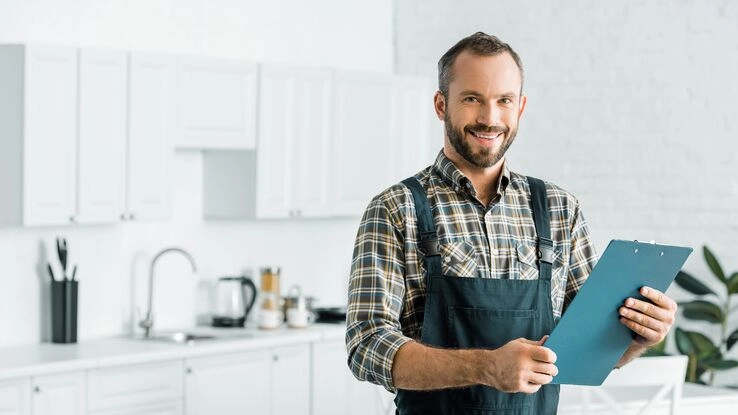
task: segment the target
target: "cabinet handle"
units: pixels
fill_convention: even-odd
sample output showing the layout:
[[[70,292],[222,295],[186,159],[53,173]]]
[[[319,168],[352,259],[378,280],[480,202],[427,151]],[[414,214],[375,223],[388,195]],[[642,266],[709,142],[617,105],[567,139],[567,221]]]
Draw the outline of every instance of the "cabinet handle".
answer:
[[[34,392],[36,393],[40,393],[41,391],[41,390],[39,386],[35,386],[34,388]]]
[[[191,370],[193,369],[188,367],[186,370],[186,374],[192,374],[193,371]]]
[[[132,213],[130,213],[129,216],[129,220],[135,220],[135,215]]]
[[[277,362],[279,360],[279,356],[277,355],[273,355],[273,361]]]
[[[71,215],[69,218],[69,219],[71,223],[75,223],[76,221],[76,219],[74,215]]]
[[[123,213],[120,215],[120,219],[124,221],[127,219],[126,215],[127,214]]]

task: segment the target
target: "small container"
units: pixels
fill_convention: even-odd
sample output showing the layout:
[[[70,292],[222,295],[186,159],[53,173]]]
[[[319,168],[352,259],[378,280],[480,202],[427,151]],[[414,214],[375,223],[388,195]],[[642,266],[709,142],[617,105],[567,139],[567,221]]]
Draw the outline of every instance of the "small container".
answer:
[[[279,327],[284,320],[284,315],[280,307],[280,299],[279,282],[280,268],[272,266],[261,269],[261,288],[260,292],[258,324],[260,329],[274,329]]]
[[[77,315],[78,281],[74,280],[51,281],[51,307],[52,343],[77,343]]]

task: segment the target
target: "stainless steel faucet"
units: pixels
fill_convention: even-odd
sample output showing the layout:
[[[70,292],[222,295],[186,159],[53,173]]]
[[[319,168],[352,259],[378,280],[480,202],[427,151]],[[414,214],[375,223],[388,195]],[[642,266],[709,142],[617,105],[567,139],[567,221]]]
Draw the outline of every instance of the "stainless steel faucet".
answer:
[[[193,272],[197,272],[196,264],[192,256],[188,252],[181,248],[175,247],[171,247],[162,250],[157,254],[154,257],[150,265],[148,300],[148,309],[145,318],[139,322],[139,327],[144,328],[144,337],[150,337],[153,326],[153,291],[154,269],[159,258],[165,254],[171,252],[176,252],[181,254],[189,260],[191,264]]]

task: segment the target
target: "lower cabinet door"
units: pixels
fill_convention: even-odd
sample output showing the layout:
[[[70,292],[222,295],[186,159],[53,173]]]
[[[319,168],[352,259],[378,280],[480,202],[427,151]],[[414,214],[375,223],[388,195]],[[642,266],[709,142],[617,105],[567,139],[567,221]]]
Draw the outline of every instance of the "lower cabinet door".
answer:
[[[349,393],[349,384],[354,381],[347,364],[347,353],[343,340],[333,340],[313,343],[312,348],[312,362],[313,366],[312,375],[313,398],[312,403],[312,414],[317,415],[343,415],[348,414],[350,409]]]
[[[31,389],[30,382],[30,378],[17,379],[0,381],[0,415],[30,415],[31,407],[31,398],[30,393]]]
[[[271,396],[272,404],[272,415],[288,414],[293,415],[310,415],[310,348],[308,344],[278,347],[273,349],[272,382]]]
[[[185,415],[240,415],[244,414],[255,415],[270,415],[270,377],[271,355],[270,350],[256,350],[246,352],[209,357],[194,358],[185,360]]]
[[[32,403],[33,415],[77,415],[85,413],[85,378],[83,372],[74,372],[55,375],[40,376],[32,378],[33,392]]]

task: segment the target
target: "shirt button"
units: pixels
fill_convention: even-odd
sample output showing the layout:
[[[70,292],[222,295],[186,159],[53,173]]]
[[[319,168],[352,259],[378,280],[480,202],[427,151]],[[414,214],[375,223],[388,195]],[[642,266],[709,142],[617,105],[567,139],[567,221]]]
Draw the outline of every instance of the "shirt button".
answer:
[[[446,258],[445,256],[443,260],[445,264],[446,262],[447,264],[451,262],[451,258],[447,256]]]
[[[497,249],[492,249],[492,253],[493,255],[497,255],[499,254],[499,250]]]
[[[455,192],[459,192],[460,189],[459,186],[454,186],[454,190]]]

